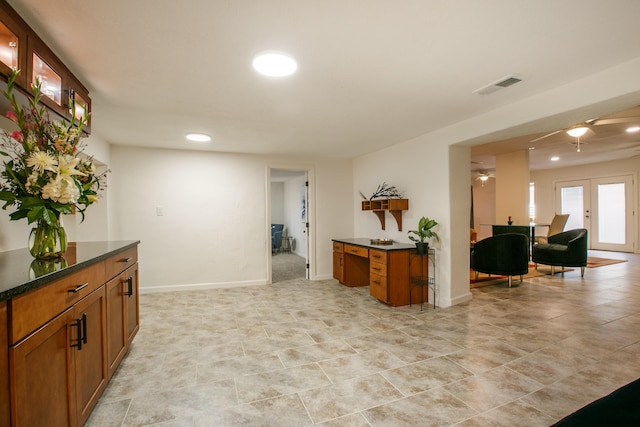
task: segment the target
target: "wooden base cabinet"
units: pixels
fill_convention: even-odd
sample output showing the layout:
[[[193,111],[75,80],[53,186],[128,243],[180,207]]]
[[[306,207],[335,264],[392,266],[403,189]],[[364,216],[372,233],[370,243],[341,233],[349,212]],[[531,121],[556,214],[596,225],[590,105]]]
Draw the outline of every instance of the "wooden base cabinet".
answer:
[[[107,354],[108,374],[109,378],[113,375],[139,328],[138,276],[138,265],[137,263],[121,274],[113,278],[105,285],[107,296],[108,325]]]
[[[137,247],[125,255],[118,254],[9,300],[7,310],[0,309],[0,317],[6,310],[8,357],[10,414],[11,426],[63,426],[80,427],[86,422],[139,328]],[[43,322],[42,307],[57,307],[54,315]],[[111,274],[116,274],[110,281],[105,280]]]
[[[75,365],[76,353],[71,346],[71,339],[77,335],[77,329],[72,309],[68,309],[18,344],[10,348],[12,421],[12,426],[76,426],[75,401],[72,397],[75,393]]]

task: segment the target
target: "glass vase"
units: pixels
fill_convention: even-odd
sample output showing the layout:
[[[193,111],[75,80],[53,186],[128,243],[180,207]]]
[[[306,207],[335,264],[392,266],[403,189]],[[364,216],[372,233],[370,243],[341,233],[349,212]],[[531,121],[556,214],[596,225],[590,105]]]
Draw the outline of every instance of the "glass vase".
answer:
[[[29,236],[29,251],[34,258],[44,260],[51,259],[55,259],[63,256],[67,248],[67,237],[64,228],[60,219],[59,219],[52,225],[41,219],[37,221],[36,225],[32,229]]]

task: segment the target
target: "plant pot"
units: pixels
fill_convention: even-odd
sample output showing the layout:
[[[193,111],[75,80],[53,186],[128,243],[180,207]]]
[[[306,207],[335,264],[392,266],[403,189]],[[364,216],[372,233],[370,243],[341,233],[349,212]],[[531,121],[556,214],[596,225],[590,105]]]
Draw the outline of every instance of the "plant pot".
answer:
[[[429,243],[427,242],[416,242],[416,251],[418,255],[424,255],[428,253],[429,247]]]

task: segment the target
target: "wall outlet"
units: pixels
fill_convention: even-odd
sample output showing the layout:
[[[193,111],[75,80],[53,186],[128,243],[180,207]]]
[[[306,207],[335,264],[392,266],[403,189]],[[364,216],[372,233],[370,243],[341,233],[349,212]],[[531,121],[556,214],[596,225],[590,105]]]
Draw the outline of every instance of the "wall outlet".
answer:
[[[163,216],[163,207],[161,206],[157,206],[156,209],[156,215],[159,216]]]

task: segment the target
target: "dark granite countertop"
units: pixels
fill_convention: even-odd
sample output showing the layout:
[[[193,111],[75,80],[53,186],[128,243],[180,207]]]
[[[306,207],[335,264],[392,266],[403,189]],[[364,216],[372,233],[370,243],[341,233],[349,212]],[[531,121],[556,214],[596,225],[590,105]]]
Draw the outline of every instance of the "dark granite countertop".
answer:
[[[386,244],[371,244],[371,238],[347,238],[345,239],[332,239],[332,241],[354,245],[364,247],[371,249],[386,251],[401,250],[414,249],[416,248],[415,244],[411,243],[404,243],[394,242],[390,245]]]
[[[98,241],[94,242],[78,242],[70,245],[63,259],[52,261],[43,261],[35,260],[26,248],[10,251],[0,252],[0,301],[8,300],[21,294],[82,269],[107,258],[114,254],[139,244],[139,241]]]

